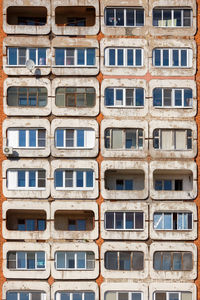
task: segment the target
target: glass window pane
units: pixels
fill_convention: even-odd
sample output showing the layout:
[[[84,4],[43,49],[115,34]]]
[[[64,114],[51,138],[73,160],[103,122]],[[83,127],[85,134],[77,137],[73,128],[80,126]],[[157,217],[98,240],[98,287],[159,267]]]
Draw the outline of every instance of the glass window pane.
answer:
[[[17,293],[18,292],[7,292],[6,295],[6,300],[18,300]]]
[[[168,230],[173,229],[172,226],[172,217],[171,213],[164,213],[164,229],[167,229],[165,230],[170,229]]]
[[[84,130],[79,130],[81,129],[77,130],[77,147],[84,147]]]
[[[187,50],[181,50],[181,66],[187,66]]]
[[[93,171],[87,171],[86,174],[86,187],[93,187]]]
[[[56,255],[56,268],[65,268],[65,252],[57,252]]]
[[[132,293],[132,299],[130,300],[142,300],[142,294],[140,293]]]
[[[117,49],[117,64],[118,66],[122,66],[124,63],[124,50],[122,49]]]
[[[84,300],[95,300],[95,293],[93,292],[85,292],[84,295]]]
[[[182,270],[182,254],[180,253],[173,253],[173,270],[178,270],[176,271],[181,270]]]
[[[78,252],[77,255],[77,268],[84,269],[86,266],[85,252]]]
[[[26,61],[26,48],[18,48],[18,64],[21,65],[25,65]]]
[[[8,48],[8,52],[9,56],[8,65],[17,65],[17,48]]]
[[[136,49],[135,54],[135,65],[138,66],[142,66],[142,50],[138,49]]]
[[[124,185],[125,189],[126,190],[133,190],[134,189],[133,184],[133,180],[125,180],[125,187]]]
[[[190,107],[192,106],[192,102],[193,98],[192,100],[193,96],[192,93],[192,89],[184,89],[184,106],[186,107]]]
[[[36,49],[34,48],[30,48],[29,51],[29,59],[33,60],[36,65],[38,65],[38,62],[36,62]]]
[[[118,300],[128,300],[129,299],[128,295],[129,297],[128,292],[119,292],[118,295]]]
[[[123,105],[123,90],[121,89],[116,89],[116,105]]]
[[[33,292],[31,293],[32,295],[32,300],[41,300],[41,292]]]
[[[181,26],[181,10],[176,10],[175,8],[174,13],[174,26],[178,26],[177,27]]]
[[[72,269],[70,268],[75,268],[75,253],[73,252],[67,252],[67,268]]]
[[[131,252],[127,252],[123,251],[125,252],[119,252],[119,269],[122,270],[131,270]]]
[[[131,212],[126,212],[125,215],[125,229],[134,229],[134,214]]]
[[[36,171],[29,171],[29,187],[35,187],[36,185]]]
[[[82,300],[82,293],[75,293],[75,292],[71,295],[73,295],[73,300]]]
[[[55,187],[63,187],[63,171],[55,171]]]
[[[29,300],[29,293],[27,292],[22,292],[18,293],[20,294],[20,300]]]
[[[111,251],[107,251],[105,254],[105,258],[104,262],[105,264],[105,268],[111,270],[117,270],[118,268],[117,256],[117,252]]]
[[[65,187],[73,187],[73,171],[68,170],[66,171],[65,172]]]
[[[86,220],[77,220],[77,230],[81,231],[85,231],[86,229]]]
[[[27,219],[26,222],[26,230],[29,231],[34,231],[35,229],[35,220],[31,219]]]
[[[46,65],[46,48],[38,48],[38,65]]]
[[[162,227],[163,214],[161,213],[154,213],[154,229],[162,229],[163,225]]]
[[[110,88],[106,88],[105,91],[105,105],[108,106],[113,106],[114,104],[114,89]]]
[[[163,252],[162,257],[163,255],[163,265],[162,269],[165,270],[171,270],[171,253],[169,252]]]
[[[169,66],[169,50],[163,50],[163,66]]]
[[[155,252],[153,258],[153,268],[156,270],[162,270],[162,261],[161,252]]]
[[[32,147],[36,147],[36,130],[29,130],[29,146]]]
[[[105,21],[107,26],[114,26],[114,9],[112,8],[106,8],[105,10],[106,14],[105,12],[106,19]]]
[[[111,66],[114,66],[115,64],[115,49],[109,49],[109,64],[107,65]]]
[[[133,50],[132,49],[128,49],[127,52],[127,65],[129,66],[133,66]]]
[[[142,88],[136,88],[136,106],[144,106],[144,89]]]
[[[157,292],[155,294],[155,300],[167,300],[167,293]]]
[[[19,130],[19,147],[25,147],[26,145],[26,130]]]
[[[142,9],[136,9],[136,26],[144,26],[144,10]]]
[[[25,187],[25,171],[18,171],[18,187]]]
[[[179,300],[180,298],[179,297],[179,293],[170,292],[169,295],[169,300]]]
[[[182,91],[180,90],[175,90],[175,106],[182,106]]]
[[[115,228],[118,229],[123,229],[124,225],[123,227],[123,213],[121,212],[116,212],[115,215],[115,225],[116,223]]]
[[[160,88],[155,88],[153,91],[153,106],[162,106],[162,89]]]
[[[179,66],[179,51],[178,50],[174,50],[172,51],[173,57],[173,58],[172,66],[176,66],[174,67]]]
[[[106,224],[105,222],[106,226],[106,229],[114,229],[114,213],[112,212],[106,212],[105,216],[105,220]]]
[[[135,20],[134,19],[134,9],[128,8],[126,10],[126,25],[128,26],[132,26],[136,25],[134,23]]]
[[[35,269],[35,253],[33,252],[27,252],[27,269]]]
[[[167,190],[172,190],[172,180],[164,180],[164,188],[165,192]]]
[[[76,171],[76,187],[83,187],[83,171]]]
[[[80,65],[84,65],[85,63],[85,55],[84,57],[85,53],[85,49],[77,49],[77,64]]]
[[[124,9],[122,8],[123,9],[119,8],[116,8],[116,26],[124,26]]]
[[[161,25],[162,15],[162,11],[158,9],[153,9],[153,26],[159,26]]]
[[[154,52],[154,65],[156,66],[160,66],[161,64],[161,51],[159,49],[155,49]]]
[[[135,251],[137,252],[133,252],[133,270],[143,270],[144,268],[144,253],[139,251]]]
[[[163,93],[164,97],[164,101],[163,105],[166,106],[172,106],[172,90],[170,89],[164,89]]]
[[[87,49],[87,65],[90,66],[90,65],[93,66],[95,65],[95,49]]]
[[[188,252],[184,253],[183,254],[183,265],[182,269],[188,271],[188,270],[192,270],[193,266],[193,262],[192,253]]]
[[[39,268],[45,268],[45,252],[40,251],[38,252],[37,253],[37,268],[41,269]]]
[[[74,138],[75,130],[71,129],[66,129],[65,132],[66,134],[66,138],[65,143],[66,147],[72,147],[76,146],[75,143]]]
[[[56,48],[58,49],[55,49],[55,64],[58,65],[64,65],[64,49],[60,48]]]
[[[66,51],[66,65],[74,65],[75,63],[74,59],[75,49],[73,48],[68,48],[64,51]]]
[[[17,268],[25,268],[26,267],[25,256],[25,252],[17,252]]]
[[[135,215],[135,229],[143,229],[144,226],[143,221],[144,223],[143,218],[143,212],[136,212]]]

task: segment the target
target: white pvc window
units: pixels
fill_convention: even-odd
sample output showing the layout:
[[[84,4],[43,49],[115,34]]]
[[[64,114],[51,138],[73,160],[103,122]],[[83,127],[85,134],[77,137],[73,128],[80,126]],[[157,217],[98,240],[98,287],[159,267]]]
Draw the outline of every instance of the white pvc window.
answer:
[[[192,130],[188,129],[155,129],[153,132],[153,146],[155,149],[166,150],[191,150],[192,148]]]
[[[46,263],[45,252],[43,251],[39,251],[35,252],[29,251],[28,252],[20,251],[15,252],[13,251],[9,251],[7,254],[7,268],[11,270],[39,270],[43,269],[43,271],[46,267]]]
[[[155,230],[176,230],[192,230],[193,228],[193,214],[190,212],[155,212],[153,218],[153,225]]]
[[[114,8],[110,7],[106,7],[105,10],[105,23],[107,26],[122,27],[139,27],[144,26],[144,9],[140,8],[134,8],[130,7],[126,8],[120,7]]]
[[[55,132],[55,143],[57,148],[76,148],[81,149],[83,148],[90,149],[94,148],[95,144],[95,132],[93,129],[75,128],[77,129],[71,128],[65,128],[67,129],[58,128]]]
[[[38,170],[31,169],[31,170],[22,169],[18,170],[9,169],[7,172],[7,188],[10,190],[37,190],[44,189],[46,186],[46,171],[42,169]]]
[[[109,87],[105,89],[105,96],[104,94],[105,100],[105,106],[110,107],[121,107],[126,108],[124,107],[130,108],[134,107],[139,108],[144,106],[144,89],[142,88],[118,88],[114,87],[114,88]]]
[[[144,300],[142,299],[146,300],[143,297],[143,292],[139,291],[108,291],[105,293],[104,300]]]
[[[18,148],[44,148],[46,144],[46,130],[44,129],[39,129],[33,128],[29,129],[21,128],[22,129],[14,128],[9,128],[7,131],[7,144],[9,147]]]
[[[153,9],[153,26],[162,27],[191,27],[192,25],[192,9],[184,9],[178,8],[174,9],[166,8],[162,9],[157,8]]]
[[[155,88],[153,91],[153,105],[154,107],[175,108],[192,108],[193,102],[193,96],[192,89],[184,88]]]
[[[192,300],[192,294],[191,292],[183,291],[185,292],[171,291],[168,292],[164,291],[155,291],[153,295],[153,300]]]
[[[68,251],[62,252],[64,251],[59,251],[55,253],[55,268],[58,270],[94,270],[95,264],[95,257],[93,252],[87,251],[76,252]]]
[[[46,52],[47,48],[20,48],[8,47],[7,52],[8,57],[7,64],[10,66],[25,66],[27,61],[27,60],[31,60],[36,64],[34,65],[38,66],[46,65]]]
[[[105,213],[105,220],[104,225],[106,230],[117,230],[121,231],[121,230],[125,231],[130,230],[143,230],[144,228],[144,213],[142,212],[133,212],[129,211],[125,212],[121,211],[110,211]]]
[[[73,190],[81,190],[79,189],[86,190],[92,190],[94,187],[94,171],[91,169],[81,169],[75,170],[71,169],[63,170],[57,169],[55,172],[55,187],[56,189]]]
[[[86,67],[91,67],[95,66],[96,62],[96,57],[95,48],[55,48],[55,62],[56,66],[65,66],[72,67],[76,66],[81,67],[88,66]]]
[[[142,67],[143,65],[143,49],[141,48],[106,48],[105,51],[105,66],[109,66],[114,67],[114,66],[121,67]]]
[[[153,50],[153,66],[158,67],[180,68],[190,68],[192,67],[192,63],[193,53],[192,49],[184,48],[156,48],[154,49]]]
[[[8,291],[6,294],[6,300],[47,300],[46,293],[45,293],[41,291],[28,291],[24,290],[22,291]]]
[[[57,291],[55,295],[55,300],[95,300],[95,293],[91,291],[72,291],[74,292],[68,291]]]

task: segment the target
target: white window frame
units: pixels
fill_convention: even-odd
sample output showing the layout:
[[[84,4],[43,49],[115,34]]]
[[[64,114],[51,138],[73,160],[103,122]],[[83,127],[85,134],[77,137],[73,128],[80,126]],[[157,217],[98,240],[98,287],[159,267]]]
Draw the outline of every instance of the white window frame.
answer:
[[[45,179],[45,187],[38,187],[38,179],[39,181],[38,174],[38,170],[39,172],[41,170],[34,169],[28,169],[30,170],[24,169],[8,169],[7,172],[8,173],[9,171],[13,171],[17,173],[16,177],[17,179],[17,183],[18,185],[18,172],[23,171],[25,172],[25,187],[21,187],[17,185],[17,186],[13,188],[7,188],[10,190],[45,190],[46,188],[46,176]],[[29,187],[28,182],[29,184],[29,172],[35,172],[35,180],[36,186],[34,187]],[[43,171],[45,171],[45,175],[46,175],[46,171],[44,169],[40,169]],[[8,182],[8,178],[7,179],[7,186],[9,186]],[[7,177],[8,177],[8,175],[7,173]]]
[[[40,147],[42,146],[38,146],[39,137],[38,135],[38,131],[41,130],[45,130],[45,145],[46,143],[46,129],[44,128],[28,128],[30,129],[22,128],[14,128],[12,127],[7,129],[7,145],[10,146],[8,137],[9,131],[17,131],[17,135],[18,143],[17,147],[14,146],[13,148],[23,148],[36,149],[34,148],[42,149],[46,147],[47,146]],[[36,137],[35,142],[36,140],[36,145],[34,146],[29,146],[29,138],[30,130],[35,130],[36,132]],[[25,130],[25,146],[20,146],[19,133],[20,130]]]
[[[105,230],[110,231],[143,231],[144,229],[144,212],[142,211],[106,211],[105,214],[104,222],[104,226]],[[143,228],[139,229],[136,229],[135,226],[135,214],[138,212],[143,213]],[[114,228],[107,228],[106,225],[106,213],[114,213]],[[133,213],[133,229],[129,229],[125,228],[126,220],[126,213]],[[116,213],[123,213],[123,228],[118,229],[117,227],[116,229]]]
[[[193,52],[191,48],[154,48],[153,51],[153,66],[157,68],[191,68],[192,66],[192,64]],[[187,61],[186,66],[181,66],[181,52],[182,50],[186,50],[187,52]],[[173,52],[174,50],[178,50],[179,56],[179,61],[178,66],[173,66]],[[169,54],[169,65],[163,65],[163,51],[166,50],[167,50]],[[160,65],[155,65],[155,50],[160,50]]]
[[[45,270],[46,268],[46,253],[44,251],[10,251],[7,253],[11,252],[15,252],[16,258],[16,268],[14,269],[8,269],[11,270],[26,270],[30,271],[39,270]],[[27,268],[27,257],[28,253],[34,253],[35,257],[35,268],[31,269]],[[37,268],[37,258],[38,252],[44,252],[44,253],[45,261],[44,259],[45,264],[44,268]],[[25,255],[25,267],[23,268],[18,267],[18,253],[21,252],[19,253],[23,252]]]
[[[177,293],[179,297],[179,299],[177,300],[181,300],[182,299],[181,295],[182,297],[182,293],[187,293],[187,292],[187,291],[179,292],[181,291],[159,291],[155,292],[154,292],[153,296],[154,294],[153,300],[156,300],[156,294],[157,292],[160,293],[165,293],[166,295],[166,300],[170,300],[170,293],[174,294],[172,293]],[[188,292],[189,293],[191,294],[191,300],[192,300],[192,296],[192,292],[188,291]]]
[[[144,9],[139,7],[106,7],[104,12],[105,16],[104,20],[104,24],[109,27],[118,27],[116,28],[121,27],[143,27],[145,24],[145,13]],[[119,25],[121,26],[116,25],[116,9],[123,9],[124,19],[124,25]],[[138,25],[136,25],[136,12],[137,10],[141,10],[143,9],[144,15],[144,24],[140,26]],[[107,25],[106,23],[107,13],[107,9],[113,9],[114,11],[114,25]],[[134,11],[134,25],[127,25],[127,20],[126,16],[127,12],[127,9],[133,9]]]
[[[123,67],[132,68],[139,68],[143,67],[143,57],[144,55],[143,48],[134,48],[126,47],[128,48],[112,47],[107,47],[106,49],[105,47],[104,60],[105,66],[110,67],[120,67],[125,68]],[[111,50],[115,50],[115,65],[109,65],[109,51]],[[128,50],[133,50],[133,65],[129,65],[127,64],[128,54]],[[117,64],[118,58],[118,50],[123,50],[123,65],[119,65]],[[136,50],[140,50],[141,52],[141,65],[136,65]]]
[[[162,106],[154,106],[154,108],[184,108],[188,109],[189,107],[189,109],[193,108],[192,104],[193,100],[193,98],[189,98],[191,99],[191,105],[187,106],[184,105],[184,90],[186,90],[190,88],[160,88],[162,93]],[[172,105],[170,106],[165,106],[164,103],[164,90],[168,90],[169,89],[172,91],[171,94],[172,96],[171,101]],[[177,91],[181,91],[181,97],[182,105],[180,106],[176,106],[175,103],[175,92]]]
[[[56,63],[54,67],[67,67],[71,68],[75,67],[82,68],[80,67],[94,68],[96,65],[96,48],[92,47],[80,47],[74,48],[76,47],[62,48],[58,48],[58,47],[54,49],[64,49],[64,65],[57,65]],[[87,65],[87,50],[90,49],[94,49],[95,53],[95,60],[94,65]],[[73,54],[74,60],[74,65],[66,64],[67,59],[67,49],[74,50],[74,56]],[[84,64],[78,64],[78,51],[79,49],[84,50]]]
[[[87,269],[87,252],[90,252],[95,253],[91,251],[76,251],[78,252],[74,251],[58,251],[56,252],[55,253],[55,266],[56,270],[70,270],[68,271],[73,270],[94,270],[95,266],[95,258],[94,256],[93,264],[94,268],[92,269]],[[65,267],[61,268],[58,268],[57,265],[57,253],[60,253],[58,252],[64,253],[65,259]],[[67,253],[74,253],[74,268],[67,268]],[[77,267],[78,261],[78,253],[84,253],[85,267],[86,268],[79,268]]]
[[[161,231],[192,231],[193,229],[193,214],[192,212],[176,211],[178,212],[161,212],[157,211],[153,214],[158,213],[162,214],[160,218],[157,222],[157,226],[154,226],[154,214],[153,217],[153,226],[154,230]],[[187,228],[188,229],[180,228],[178,228],[178,216],[180,215],[182,219],[182,224],[184,224],[184,214],[187,214],[187,226],[188,228],[188,214],[191,213],[192,215],[192,227],[191,229]],[[171,228],[169,229],[164,227],[165,222],[164,218],[165,214],[171,214]],[[173,214],[176,213],[177,215],[177,220],[176,218],[177,224],[177,229],[173,229]],[[160,228],[156,228],[160,222],[161,221],[162,226],[161,230]]]
[[[30,55],[29,50],[34,49],[36,49],[36,61],[37,63],[35,65],[39,67],[43,66],[47,66],[47,64],[38,64],[38,53],[39,48],[41,48],[46,49],[46,55],[47,55],[47,48],[45,47],[8,47],[7,50],[7,56],[8,60],[7,61],[7,65],[10,67],[17,67],[15,66],[25,67],[26,65],[26,62],[25,63],[25,64],[19,64],[19,49],[26,49],[26,55],[25,53],[26,61],[28,60],[30,59]],[[10,65],[8,64],[9,60],[10,51],[8,50],[11,48],[17,48],[17,65]],[[46,56],[46,60],[47,60],[47,56]]]
[[[128,300],[132,300],[132,294],[136,294],[140,293],[141,295],[141,300],[143,300],[143,296],[144,296],[143,292],[139,291],[128,291],[124,290],[118,291],[109,290],[107,291],[106,291],[104,298],[104,300],[106,300],[106,297],[107,293],[113,293],[111,294],[115,293],[116,295],[116,296],[115,300],[119,300],[119,295],[120,293],[124,293],[128,294]]]
[[[153,142],[154,140],[154,139],[158,139],[159,143],[158,141],[159,147],[157,148],[153,148],[157,151],[161,150],[164,151],[191,151],[192,149],[191,147],[191,149],[187,147],[188,141],[191,140],[192,142],[192,130],[190,129],[175,129],[161,128],[157,128],[153,130],[157,130],[159,135],[155,136],[153,131]],[[168,149],[163,149],[162,146],[163,137],[162,135],[163,131],[168,131],[172,132],[172,147]],[[185,133],[185,148],[183,149],[176,149],[177,141],[176,143],[177,138],[176,136],[178,132],[183,131],[184,131]],[[188,136],[188,131],[190,130],[191,132],[191,136]]]
[[[114,104],[113,106],[107,105],[105,104],[106,107],[113,108],[143,108],[144,106],[145,105],[141,106],[136,106],[136,89],[138,88],[134,87],[136,88],[129,87],[131,88],[127,87],[126,88],[116,87],[106,87],[109,89],[113,89],[114,93]],[[131,89],[133,90],[133,105],[126,105],[126,90],[128,90]],[[123,96],[122,103],[123,101],[122,105],[117,104],[116,93],[117,95],[117,90],[122,90]],[[143,88],[144,93],[144,97],[143,101],[144,103],[145,96],[145,92]],[[139,87],[138,89],[140,89]]]
[[[168,28],[172,27],[179,28],[183,28],[181,27],[186,28],[184,27],[190,28],[192,25],[192,9],[190,9],[190,21],[191,25],[189,26],[184,26],[183,22],[184,20],[184,16],[183,18],[184,12],[184,10],[188,10],[188,7],[187,9],[181,8],[175,8],[177,9],[172,8],[168,8],[164,9],[160,8],[156,8],[155,10],[161,10],[162,20],[159,20],[162,22],[160,22],[161,24],[157,26],[156,25],[152,25],[155,27]],[[163,19],[163,11],[166,10],[170,10],[171,12],[171,24],[172,25],[168,26],[166,20]],[[174,11],[179,11],[177,10],[181,11],[181,26],[176,26],[174,16]]]
[[[61,299],[61,295],[62,293],[66,293],[70,294],[69,297],[70,300],[73,300],[73,294],[76,293],[81,294],[81,299],[84,300],[85,300],[85,293],[92,293],[94,294],[94,298],[95,300],[95,295],[94,291],[78,291],[80,290],[75,291],[71,292],[73,291],[63,290],[61,291],[57,291],[55,294],[55,300],[59,300]]]
[[[62,187],[56,187],[55,185],[56,190],[93,190],[94,188],[94,180],[95,182],[94,174],[94,170],[92,169],[60,169],[55,170],[58,171],[62,171],[63,173],[63,180]],[[66,175],[65,171],[71,171],[73,172],[72,183],[73,181],[73,186],[71,187],[65,187],[65,183]],[[93,187],[87,187],[86,184],[86,175],[87,171],[92,171],[93,173]],[[76,184],[77,175],[77,171],[83,172],[83,187],[77,187]]]
[[[44,292],[42,292],[38,290],[31,290],[33,291],[25,290],[21,291],[11,290],[6,291],[12,293],[17,293],[17,300],[20,300],[20,293],[28,293],[29,295],[29,300],[32,300],[32,293],[36,292],[39,293],[40,293],[41,297],[40,296],[40,300],[44,300],[48,299],[46,297],[46,293]],[[7,300],[7,297],[6,298]]]

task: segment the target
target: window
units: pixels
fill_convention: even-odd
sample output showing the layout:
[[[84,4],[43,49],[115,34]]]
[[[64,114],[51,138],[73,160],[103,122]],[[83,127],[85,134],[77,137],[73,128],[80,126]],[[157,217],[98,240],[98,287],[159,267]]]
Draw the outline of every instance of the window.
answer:
[[[68,230],[71,231],[85,231],[86,229],[86,220],[82,219],[69,219],[68,224]]]
[[[10,25],[16,25],[35,26],[43,26],[46,24],[47,18],[47,8],[42,6],[26,6],[22,5],[24,6],[9,6],[7,9],[7,23]]]
[[[39,291],[26,291],[22,290],[24,291],[8,291],[6,294],[6,300],[46,300],[46,293]]]
[[[157,230],[192,230],[193,219],[192,214],[193,213],[187,212],[155,212],[153,218],[154,229]]]
[[[75,129],[72,128],[68,129],[60,129],[60,128],[55,131],[55,144],[57,148],[83,148],[90,149],[94,148],[95,144],[95,131],[92,129],[77,128]]]
[[[138,270],[143,270],[144,266],[144,253],[139,251],[131,251],[133,252],[127,251],[107,251],[105,254],[105,260],[104,258],[105,267],[106,269],[111,270],[127,270],[131,271]]]
[[[8,189],[13,190],[22,190],[26,189],[29,190],[44,189],[46,186],[46,171],[41,169],[42,170],[33,170],[35,169],[27,170],[23,169],[19,170],[15,170],[9,169],[7,172],[7,185]]]
[[[55,295],[55,300],[95,300],[95,293],[90,291],[84,291],[86,292],[78,291],[73,291],[75,292],[67,291],[57,291]]]
[[[9,128],[7,131],[7,144],[9,147],[20,148],[44,148],[46,144],[46,130],[44,129],[37,129],[31,128],[33,129],[21,129]]]
[[[192,61],[193,53],[192,49],[182,48],[157,48],[153,49],[153,66],[157,67],[161,67],[180,68],[180,67],[187,68],[191,68],[192,66]]]
[[[7,254],[7,268],[13,270],[22,270],[20,269],[27,270],[36,270],[45,269],[45,252],[41,251],[34,252],[10,251]]]
[[[116,179],[116,190],[134,190],[134,183],[132,179]]]
[[[192,23],[192,10],[190,9],[173,9],[169,8],[163,9],[159,9],[155,8],[157,9],[153,9],[153,26],[162,27],[191,27]]]
[[[172,107],[179,108],[191,108],[193,103],[193,100],[192,89],[180,88],[182,89],[172,88],[155,88],[153,91],[153,106],[156,107],[161,107],[174,108]]]
[[[110,149],[124,149],[139,150],[143,149],[143,138],[144,140],[143,133],[143,129],[126,129],[114,128],[110,128],[105,130],[105,148]]]
[[[110,87],[105,89],[105,93],[104,98],[105,96],[105,106],[110,107],[119,107],[130,108],[135,107],[139,108],[144,106],[144,89],[142,88],[110,88]]]
[[[153,132],[153,146],[155,149],[166,150],[191,150],[192,148],[192,130],[188,129],[155,129]]]
[[[46,220],[42,219],[18,219],[17,222],[17,230],[20,231],[44,231],[46,228]]]
[[[139,48],[106,48],[105,51],[105,66],[109,66],[126,67],[142,67],[143,65],[143,49]]]
[[[105,215],[105,221],[104,225],[106,230],[143,230],[144,228],[144,213],[142,212],[133,212],[129,211],[125,212],[121,211],[115,211],[117,212],[110,211],[112,212],[106,212]]]
[[[94,172],[92,169],[88,169],[80,170],[82,169],[75,170],[70,169],[66,170],[56,170],[55,173],[55,185],[56,189],[78,190],[82,189],[87,190],[93,189],[94,185]]]
[[[154,296],[153,300],[192,300],[192,293],[190,292],[181,292],[173,291],[169,292],[161,291],[162,292],[158,291],[160,292],[154,292]]]
[[[142,300],[143,298],[143,293],[138,291],[107,291],[105,294],[105,300]]]
[[[61,87],[57,88],[56,89],[56,101],[55,99],[56,106],[61,107],[76,107],[80,108],[87,107],[94,107],[96,100],[96,92],[94,88],[92,87],[69,87],[67,88]]]
[[[56,48],[55,51],[55,64],[58,66],[80,66],[87,66],[87,67],[91,66],[95,66],[95,48]]]
[[[157,251],[159,252],[155,252],[153,258],[153,266],[155,270],[174,271],[188,271],[192,270],[193,266],[193,260],[192,253],[190,252],[171,252],[167,251],[161,252]]]
[[[7,52],[8,50],[8,59],[7,64],[10,66],[25,66],[28,59],[29,60],[33,60],[36,66],[39,66],[46,65],[46,48],[18,48],[8,47]]]
[[[160,180],[155,180],[155,184],[154,187],[156,191],[162,191],[160,190],[167,191],[183,191],[183,180],[181,179],[162,179]]]
[[[23,107],[42,107],[46,106],[47,102],[47,89],[43,87],[9,87],[7,91],[7,102],[8,106]]]
[[[144,9],[138,8],[125,8],[121,7],[115,8],[111,8],[107,7],[106,9],[105,7],[105,14],[104,12],[105,18],[105,24],[108,26],[127,27],[133,27],[140,26],[144,26]]]
[[[74,252],[69,251],[63,252],[60,251],[55,253],[55,267],[58,271],[59,269],[62,270],[62,269],[69,270],[94,270],[95,264],[95,258],[94,253],[89,251],[75,252]]]

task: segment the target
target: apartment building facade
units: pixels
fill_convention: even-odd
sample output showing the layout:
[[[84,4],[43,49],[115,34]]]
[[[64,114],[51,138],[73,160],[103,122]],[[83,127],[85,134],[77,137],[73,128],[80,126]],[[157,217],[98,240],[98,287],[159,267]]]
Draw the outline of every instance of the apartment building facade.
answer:
[[[200,42],[198,26],[200,12],[196,0],[171,1],[167,0],[34,0],[3,0],[1,4],[0,51],[2,67],[0,71],[1,163],[1,215],[2,231],[0,237],[1,255],[1,300],[195,300],[200,298],[198,268],[199,239],[198,235],[199,187],[198,168],[200,163],[198,153],[198,127],[200,123],[198,110],[199,72],[198,46]]]

